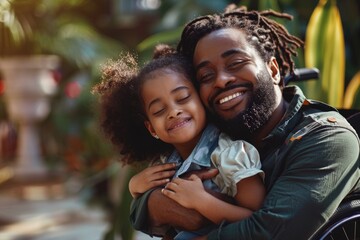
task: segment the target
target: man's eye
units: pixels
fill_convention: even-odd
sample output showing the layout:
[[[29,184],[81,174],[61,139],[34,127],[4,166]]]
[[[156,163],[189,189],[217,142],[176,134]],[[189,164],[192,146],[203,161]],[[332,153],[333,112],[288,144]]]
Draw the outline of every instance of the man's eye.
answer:
[[[203,74],[198,77],[198,81],[200,84],[210,82],[212,79],[214,74],[212,73],[206,73],[204,74]]]
[[[234,61],[230,63],[229,63],[227,67],[227,68],[231,70],[233,69],[237,69],[237,68],[242,66],[243,62],[244,61]]]

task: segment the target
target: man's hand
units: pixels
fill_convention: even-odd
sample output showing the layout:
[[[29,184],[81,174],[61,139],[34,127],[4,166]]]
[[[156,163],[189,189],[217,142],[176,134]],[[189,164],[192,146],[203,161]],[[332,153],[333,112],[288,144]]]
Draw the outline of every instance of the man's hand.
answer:
[[[148,202],[149,225],[150,223],[152,227],[159,227],[163,226],[168,225],[181,230],[194,231],[199,229],[210,224],[210,221],[194,210],[185,208],[173,200],[167,197],[161,193],[161,189],[156,189],[151,193]]]

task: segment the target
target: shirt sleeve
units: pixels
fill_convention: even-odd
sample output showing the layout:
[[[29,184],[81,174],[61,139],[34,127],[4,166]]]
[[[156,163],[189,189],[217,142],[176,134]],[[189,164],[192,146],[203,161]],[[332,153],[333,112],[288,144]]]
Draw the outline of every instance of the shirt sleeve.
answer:
[[[151,227],[148,221],[148,207],[147,203],[150,195],[156,188],[153,188],[144,193],[139,197],[132,200],[130,207],[130,214],[129,219],[132,226],[135,230],[138,230],[147,234],[151,236],[161,236],[163,235],[167,232],[168,228],[166,227],[162,228],[158,227],[160,228]],[[150,162],[149,166],[151,166],[165,163],[166,161],[166,157],[164,156],[160,156],[160,158],[157,158]]]
[[[287,151],[282,152],[282,156],[274,156],[272,164],[277,165],[279,169],[273,169],[279,171],[279,175],[269,189],[262,208],[254,213],[251,217],[242,221],[231,223],[210,233],[207,239],[293,239],[297,240],[308,239],[334,212],[342,200],[355,186],[360,176],[359,169],[359,141],[355,134],[346,128],[327,126],[323,126],[312,129],[307,135],[288,144]],[[284,158],[284,163],[280,165],[275,161],[279,161]]]
[[[147,203],[150,195],[155,189],[151,189],[143,194],[139,197],[135,199],[132,200],[130,207],[130,222],[134,229],[138,230],[151,236],[164,236],[169,231],[170,227],[171,226],[151,227],[151,225],[148,221],[148,207]]]
[[[139,197],[135,199],[132,200],[130,207],[130,221],[134,229],[139,230],[143,232],[148,233],[150,232],[147,227],[147,217],[148,219],[147,213],[148,211],[147,206],[147,202],[152,190],[146,192]]]
[[[219,173],[213,180],[217,185],[220,189],[221,192],[230,196],[234,197],[237,192],[237,188],[236,184],[243,179],[259,174],[264,178],[264,173],[261,169],[261,164],[259,154],[255,147],[249,143],[245,141],[233,141],[226,135],[222,133],[219,137],[219,143],[217,148],[212,152],[211,159],[214,165],[219,171]]]

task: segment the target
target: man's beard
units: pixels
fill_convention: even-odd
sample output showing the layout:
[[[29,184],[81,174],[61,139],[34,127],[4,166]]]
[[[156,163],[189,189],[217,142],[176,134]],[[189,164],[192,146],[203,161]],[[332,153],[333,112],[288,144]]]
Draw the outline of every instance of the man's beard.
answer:
[[[216,125],[220,128],[220,130],[228,134],[231,138],[236,139],[241,139],[252,142],[251,141],[253,138],[253,134],[263,126],[270,118],[273,112],[276,99],[272,78],[267,71],[264,70],[257,75],[258,83],[257,87],[253,89],[253,93],[251,98],[246,109],[238,114],[238,115],[231,119],[223,119],[217,114],[212,113],[211,117]]]

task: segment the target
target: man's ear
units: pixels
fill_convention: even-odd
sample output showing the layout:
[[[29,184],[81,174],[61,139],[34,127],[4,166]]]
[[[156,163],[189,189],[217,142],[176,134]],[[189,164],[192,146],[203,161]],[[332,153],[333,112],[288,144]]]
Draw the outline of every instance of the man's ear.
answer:
[[[272,78],[273,82],[275,85],[279,85],[279,84],[281,80],[280,71],[279,66],[275,57],[271,57],[271,58],[267,66],[268,71]]]
[[[146,128],[147,128],[149,132],[153,137],[157,136],[157,135],[151,123],[149,122],[151,121],[144,121],[144,124]]]

